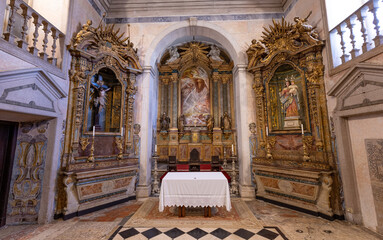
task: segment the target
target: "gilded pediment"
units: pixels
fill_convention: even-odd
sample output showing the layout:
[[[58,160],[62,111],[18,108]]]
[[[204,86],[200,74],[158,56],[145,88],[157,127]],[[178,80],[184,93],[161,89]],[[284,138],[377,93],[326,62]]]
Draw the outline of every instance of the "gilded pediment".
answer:
[[[130,37],[124,37],[125,32],[119,33],[120,29],[115,30],[114,25],[108,25],[104,26],[101,24],[96,28],[92,26],[92,21],[88,20],[86,24],[83,25],[81,29],[72,40],[70,45],[68,47],[72,54],[81,53],[85,57],[90,57],[97,60],[107,55],[115,58],[122,67],[141,71],[142,69],[139,63],[139,59],[137,53],[137,48],[134,48],[134,44],[130,41]]]
[[[289,55],[293,55],[304,50],[317,45],[323,46],[323,41],[319,40],[319,36],[314,27],[308,24],[308,19],[311,14],[311,12],[307,17],[302,19],[298,17],[294,17],[294,23],[290,23],[283,18],[280,22],[273,19],[273,24],[265,27],[260,41],[254,39],[246,52],[248,56],[248,70],[259,64],[266,64],[272,60],[277,55],[286,51]]]

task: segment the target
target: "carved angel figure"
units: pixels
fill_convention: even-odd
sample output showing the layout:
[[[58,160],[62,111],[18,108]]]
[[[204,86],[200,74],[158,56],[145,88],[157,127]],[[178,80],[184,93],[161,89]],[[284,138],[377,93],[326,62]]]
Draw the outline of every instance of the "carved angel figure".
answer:
[[[74,46],[76,46],[85,38],[89,35],[94,34],[95,30],[92,26],[91,28],[92,22],[91,20],[88,20],[87,23],[82,26],[82,28],[77,34],[74,40]]]
[[[178,58],[179,60],[180,54],[178,52],[177,47],[174,46],[170,48],[169,51],[170,58],[166,61],[166,65],[167,64],[171,63],[177,60]]]
[[[178,126],[179,132],[184,132],[185,121],[185,117],[182,113],[178,119]]]
[[[313,29],[316,29],[306,22],[312,13],[310,10],[310,12],[306,18],[302,19],[298,17],[295,17],[294,20],[296,24],[293,27],[290,33],[291,34],[292,34],[294,39],[298,40],[299,39],[304,41],[309,44],[315,44],[319,41],[318,36],[319,38],[318,33]]]
[[[249,61],[248,65],[250,68],[254,64],[261,58],[265,57],[266,55],[266,50],[255,38],[254,40],[253,38],[252,43],[249,48],[246,52],[248,56],[248,61]]]
[[[220,55],[220,51],[218,47],[214,45],[211,45],[211,49],[209,53],[208,52],[207,57],[211,57],[211,59],[215,61],[219,61],[221,62],[224,60],[222,59],[221,59]]]
[[[170,126],[170,118],[166,115],[165,111],[161,116],[160,121],[160,130],[163,131],[168,131]]]

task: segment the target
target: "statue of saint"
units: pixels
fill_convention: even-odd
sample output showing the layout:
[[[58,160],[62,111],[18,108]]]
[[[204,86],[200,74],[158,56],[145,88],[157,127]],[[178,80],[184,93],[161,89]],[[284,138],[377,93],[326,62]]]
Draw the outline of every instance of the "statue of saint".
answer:
[[[163,131],[168,131],[170,126],[170,118],[166,115],[165,111],[161,116],[160,121],[160,130]]]
[[[223,116],[221,118],[221,129],[224,130],[231,130],[231,119],[227,111],[225,111]]]
[[[182,113],[178,119],[178,128],[179,132],[184,132],[185,122],[185,117]]]
[[[211,57],[212,60],[221,62],[224,60],[222,59],[221,59],[220,55],[220,51],[218,47],[214,45],[211,45],[211,49],[209,53],[208,52],[207,57]]]
[[[209,131],[213,131],[214,125],[214,120],[213,116],[209,115],[207,115],[206,122],[207,130]]]
[[[180,54],[178,52],[177,47],[174,46],[170,48],[169,51],[170,58],[166,61],[166,64],[168,64],[173,62],[177,60],[180,56]]]
[[[298,87],[295,83],[293,78],[288,79],[288,77],[286,77],[285,82],[285,86],[283,89],[279,94],[281,103],[282,103],[282,112],[284,113],[285,117],[299,117],[299,111],[298,113],[299,107],[299,91]]]

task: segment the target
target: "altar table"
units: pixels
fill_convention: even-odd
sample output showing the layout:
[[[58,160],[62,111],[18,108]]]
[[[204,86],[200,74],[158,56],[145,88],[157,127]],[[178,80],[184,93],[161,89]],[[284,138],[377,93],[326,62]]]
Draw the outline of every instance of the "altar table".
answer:
[[[226,177],[220,172],[168,172],[166,176],[163,178],[159,198],[159,211],[162,212],[165,206],[202,207],[212,207],[216,206],[219,207],[226,206],[226,210],[230,211],[231,207],[229,186]],[[183,212],[185,211],[183,207]]]

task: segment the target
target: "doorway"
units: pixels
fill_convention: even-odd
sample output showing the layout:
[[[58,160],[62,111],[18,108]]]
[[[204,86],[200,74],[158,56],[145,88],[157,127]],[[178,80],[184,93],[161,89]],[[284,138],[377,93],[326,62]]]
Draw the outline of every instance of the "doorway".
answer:
[[[17,137],[18,123],[10,122],[0,121],[0,227],[6,224],[6,214],[8,198],[12,173],[12,169],[15,151],[17,141]]]

